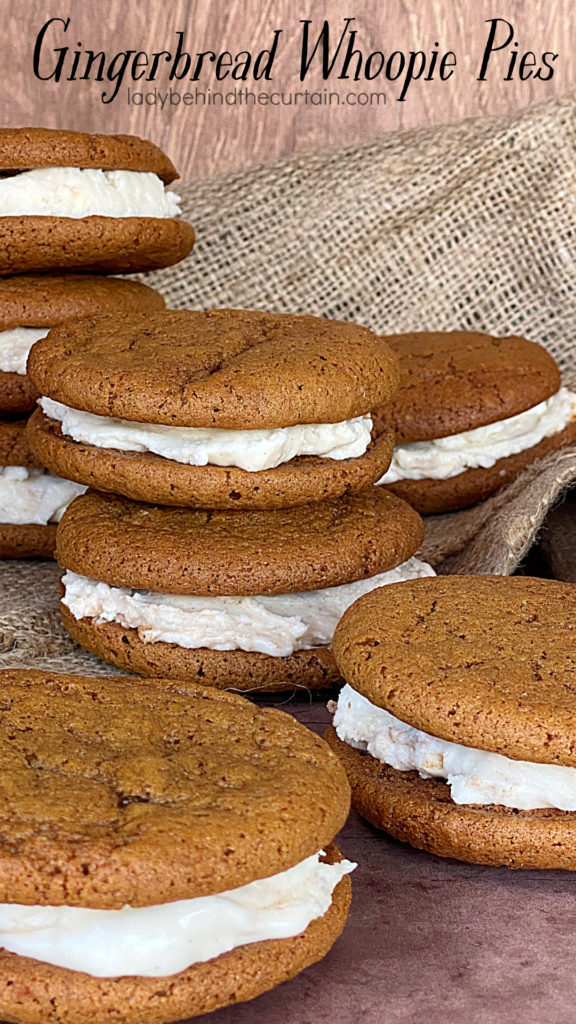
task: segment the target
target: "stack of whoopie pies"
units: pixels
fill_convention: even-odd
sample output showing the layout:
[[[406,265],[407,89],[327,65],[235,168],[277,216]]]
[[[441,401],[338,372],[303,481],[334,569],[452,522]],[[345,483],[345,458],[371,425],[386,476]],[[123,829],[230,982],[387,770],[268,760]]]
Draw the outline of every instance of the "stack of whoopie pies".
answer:
[[[0,129],[0,557],[49,556],[53,553],[56,525],[67,503],[85,488],[45,471],[26,445],[25,421],[38,397],[25,369],[30,346],[54,327],[75,319],[98,315],[156,311],[164,307],[162,296],[144,285],[99,275],[114,272],[140,271],[169,265],[186,256],[195,238],[192,227],[178,219],[178,197],[163,187],[178,176],[170,161],[154,144],[128,136],[107,136],[34,128],[26,129]]]
[[[343,608],[376,585],[432,572],[413,556],[422,538],[421,518],[401,500],[372,486],[390,463],[394,435],[369,415],[396,390],[397,360],[370,332],[352,325],[251,313],[167,313],[161,296],[143,285],[93,274],[167,266],[188,253],[193,230],[177,221],[178,203],[163,187],[176,173],[158,149],[137,140],[34,131],[0,133],[0,235],[6,243],[0,261],[0,392],[13,419],[6,425],[4,505],[14,527],[4,549],[9,554],[49,554],[61,517],[62,613],[72,635],[110,661],[154,678],[93,679],[30,671],[0,673],[0,730],[5,751],[0,819],[0,1017],[30,1024],[54,1014],[65,1024],[86,1024],[96,1017],[160,1024],[252,997],[291,977],[326,954],[346,923],[353,867],[332,844],[349,811],[350,789],[338,759],[322,740],[282,712],[263,710],[214,686],[277,688],[298,681],[323,684],[337,676],[327,646]]]
[[[398,362],[388,347],[365,327],[316,317],[229,310],[125,314],[65,324],[33,347],[28,364],[33,386],[41,397],[27,429],[33,454],[54,473],[95,490],[74,502],[59,525],[57,557],[64,570],[60,606],[66,628],[81,644],[113,664],[149,676],[168,676],[247,691],[332,685],[339,679],[328,644],[341,613],[361,594],[390,583],[434,573],[430,566],[414,557],[424,537],[421,518],[405,501],[373,486],[389,466],[395,437],[381,410],[390,404],[398,385]]]

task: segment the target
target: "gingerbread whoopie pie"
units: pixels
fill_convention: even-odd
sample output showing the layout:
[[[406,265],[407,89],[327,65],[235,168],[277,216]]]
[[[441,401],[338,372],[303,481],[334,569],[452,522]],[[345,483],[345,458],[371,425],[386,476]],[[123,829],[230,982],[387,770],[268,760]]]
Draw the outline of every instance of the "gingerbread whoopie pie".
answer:
[[[102,491],[163,505],[223,509],[283,508],[333,498],[362,489],[380,478],[390,463],[394,441],[393,429],[384,422],[385,411],[398,386],[398,366],[394,354],[368,329],[355,324],[312,317],[225,309],[210,311],[168,311],[151,314],[102,317],[63,325],[33,347],[27,367],[41,399],[29,425],[29,442],[38,459],[52,471]],[[378,405],[383,410],[377,421],[371,414]]]
[[[0,278],[0,413],[26,413],[33,409],[38,396],[26,373],[27,358],[32,344],[47,335],[51,328],[70,320],[108,314],[157,311],[164,308],[164,299],[157,291],[141,283],[109,277],[84,274],[68,274],[54,275],[44,274]]]
[[[60,610],[65,628],[77,642],[109,663],[144,676],[164,676],[244,691],[298,689],[332,686],[341,680],[328,645],[342,612],[363,593],[395,582],[434,573],[431,567],[414,556],[424,537],[420,516],[402,500],[374,486],[354,495],[284,510],[210,511],[155,506],[92,491],[72,503],[63,517],[57,533],[57,557],[62,569]]]
[[[371,823],[403,841],[432,853],[480,864],[576,870],[576,589],[573,585],[541,579],[488,576],[457,576],[416,580],[378,590],[363,597],[344,614],[335,632],[332,649],[346,684],[340,692],[328,741],[341,758],[351,783],[355,808]]]
[[[480,333],[457,331],[442,333],[415,333],[383,338],[399,359],[403,380],[394,404],[394,420],[398,438],[390,468],[379,482],[409,502],[423,514],[435,514],[460,509],[485,499],[539,458],[576,441],[576,395],[563,385],[554,358],[540,345],[519,337],[495,337]]]
[[[168,1024],[251,998],[280,984],[324,957],[342,931],[349,910],[351,862],[343,859],[332,841],[349,814],[350,790],[340,762],[324,741],[283,711],[260,708],[239,696],[167,681],[65,675],[57,672],[5,671],[1,672],[0,743],[2,751],[2,796],[0,807],[0,1018],[20,1024],[93,1024],[104,1020],[125,1024]]]
[[[26,420],[21,418],[0,419],[0,558],[53,557],[56,535],[56,526],[69,502],[84,492],[85,486],[54,475],[39,464],[29,449],[26,438]]]
[[[175,264],[190,253],[194,240],[194,228],[179,219],[179,196],[163,187],[179,177],[170,160],[152,143],[133,136],[93,134],[33,127],[0,129],[0,274],[9,275],[39,271],[74,270],[119,273],[150,270]]]

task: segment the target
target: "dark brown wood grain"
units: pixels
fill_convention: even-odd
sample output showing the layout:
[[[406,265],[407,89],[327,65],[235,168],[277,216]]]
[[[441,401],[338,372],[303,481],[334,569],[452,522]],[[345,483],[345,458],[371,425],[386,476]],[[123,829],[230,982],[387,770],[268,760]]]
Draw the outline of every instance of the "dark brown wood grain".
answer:
[[[572,60],[576,45],[576,16],[571,0],[508,0],[505,9],[489,0],[368,0],[351,4],[346,0],[303,0],[299,5],[290,0],[144,0],[138,4],[121,0],[73,0],[64,8],[36,0],[0,0],[3,23],[0,38],[0,82],[3,98],[0,116],[2,125],[38,124],[87,130],[130,132],[150,137],[169,152],[184,177],[195,177],[327,147],[357,143],[394,129],[447,122],[485,114],[503,114],[568,92],[573,84]],[[184,30],[189,51],[258,49],[269,44],[274,28],[283,28],[282,43],[274,70],[274,86],[286,94],[303,90],[299,80],[300,18],[311,18],[317,32],[326,16],[337,30],[343,17],[355,15],[360,44],[364,50],[431,49],[437,41],[441,50],[455,50],[458,61],[457,73],[447,82],[414,82],[404,103],[396,101],[398,86],[386,85],[387,104],[376,106],[177,106],[128,106],[126,85],[111,105],[101,103],[100,94],[108,83],[37,81],[32,72],[32,53],[37,32],[48,17],[71,15],[72,21],[65,41],[95,50],[104,49],[111,55],[126,48],[154,51],[175,46],[177,30]],[[514,24],[519,50],[559,52],[552,81],[503,81],[508,59],[506,50],[495,61],[485,84],[475,81],[488,29],[484,19],[502,15]],[[311,89],[325,88],[318,72],[308,82]],[[360,91],[382,91],[382,84],[353,86]],[[165,92],[165,78],[156,85]]]

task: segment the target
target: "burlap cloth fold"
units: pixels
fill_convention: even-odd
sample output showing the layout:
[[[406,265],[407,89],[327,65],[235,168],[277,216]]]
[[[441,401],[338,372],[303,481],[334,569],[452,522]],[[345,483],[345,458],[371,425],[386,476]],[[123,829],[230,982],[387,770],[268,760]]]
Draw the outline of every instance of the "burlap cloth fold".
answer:
[[[569,379],[576,370],[576,166],[574,156],[575,99],[565,98],[508,118],[473,120],[450,126],[386,135],[366,146],[317,154],[183,184],[183,215],[196,225],[198,241],[192,256],[179,266],[149,275],[147,280],[161,289],[172,308],[228,306],[310,313],[358,321],[381,333],[431,329],[477,329],[496,334],[518,333],[549,347]],[[512,572],[527,551],[552,503],[576,478],[576,447],[544,458],[496,496],[468,511],[428,520],[424,553],[441,572]],[[51,564],[4,563],[0,603],[0,665],[32,663],[95,671],[100,663],[72,646],[59,627],[55,595],[56,568]]]

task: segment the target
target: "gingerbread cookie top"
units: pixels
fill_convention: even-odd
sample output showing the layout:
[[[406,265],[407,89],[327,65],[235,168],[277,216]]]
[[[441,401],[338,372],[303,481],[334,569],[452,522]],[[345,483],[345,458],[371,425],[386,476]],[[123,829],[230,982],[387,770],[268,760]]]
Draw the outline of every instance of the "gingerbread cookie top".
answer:
[[[342,767],[325,742],[284,712],[259,708],[238,696],[194,686],[126,677],[94,678],[37,671],[1,672],[0,740],[3,751],[3,783],[0,804],[0,902],[116,908],[149,905],[217,893],[281,872],[322,849],[343,825],[349,809],[349,788]]]
[[[169,158],[153,143],[135,136],[94,134],[40,127],[0,128],[0,171],[7,173],[47,167],[64,167],[91,168],[103,170],[126,170],[155,173],[167,184],[178,178],[178,173]]]
[[[115,316],[61,327],[35,347],[28,369],[40,392],[64,404],[96,414],[135,421],[176,426],[215,427],[230,429],[276,428],[298,424],[333,423],[364,415],[390,400],[398,385],[397,358],[370,330],[355,324],[312,317],[226,309],[209,311],[170,311],[155,314]]]
[[[383,337],[383,341],[392,348],[399,360],[401,371],[401,384],[394,403],[394,419],[398,440],[405,443],[430,440],[463,432],[517,415],[547,399],[560,388],[560,373],[553,358],[542,346],[519,337],[500,338],[476,332],[454,331],[450,332],[426,332]]]
[[[292,508],[248,511],[209,511],[151,505],[90,491],[69,506],[59,526],[57,559],[64,568],[115,586],[125,586],[169,593],[234,596],[296,592],[335,586],[390,570],[414,554],[424,537],[422,520],[407,503],[379,488],[370,488],[347,497]]]
[[[332,645],[338,667],[350,685],[370,701],[415,728],[442,739],[526,761],[576,766],[576,660],[574,649],[576,610],[576,589],[573,585],[540,579],[491,576],[457,576],[412,580],[373,591],[356,602],[344,615],[336,629]]]
[[[96,315],[158,311],[164,308],[164,299],[157,291],[141,283],[109,277],[84,274],[69,274],[53,275],[43,274],[0,278],[0,332],[19,326],[52,327],[72,319],[92,317]]]

